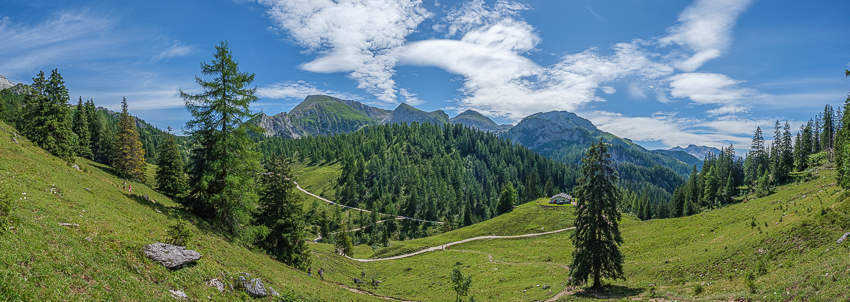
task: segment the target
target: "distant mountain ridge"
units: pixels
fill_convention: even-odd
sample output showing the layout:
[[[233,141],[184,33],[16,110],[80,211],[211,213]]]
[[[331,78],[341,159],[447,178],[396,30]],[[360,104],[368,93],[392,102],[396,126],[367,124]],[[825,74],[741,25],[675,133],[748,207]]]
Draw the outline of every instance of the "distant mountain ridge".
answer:
[[[717,155],[721,153],[721,150],[712,147],[702,146],[697,146],[693,144],[689,144],[687,148],[675,147],[668,150],[671,151],[682,151],[687,153],[695,157],[700,160],[703,160],[708,154],[712,154]]]
[[[430,123],[439,124],[458,123],[484,131],[496,132],[503,131],[510,127],[505,125],[500,126],[485,116],[472,110],[468,110],[452,119],[442,110],[427,112],[403,103],[393,110],[387,110],[369,106],[356,101],[346,100],[324,95],[310,95],[289,112],[283,112],[273,115],[262,113],[255,122],[266,131],[265,135],[294,138],[317,135],[329,135],[353,132],[366,126],[393,123]]]
[[[473,110],[467,110],[452,118],[441,110],[427,112],[404,103],[400,104],[393,110],[375,108],[356,101],[345,100],[323,95],[311,95],[289,112],[284,112],[271,116],[262,113],[257,122],[260,127],[266,130],[266,135],[293,138],[320,135],[329,135],[353,132],[370,125],[405,123],[462,124],[479,130],[493,133],[529,148],[545,156],[567,163],[579,164],[584,151],[591,144],[601,139],[611,145],[612,159],[617,162],[627,162],[650,170],[656,165],[671,169],[676,174],[687,176],[691,171],[696,159],[679,154],[650,151],[631,141],[600,130],[591,122],[571,112],[563,111],[542,112],[528,116],[515,126],[497,124],[482,114]]]

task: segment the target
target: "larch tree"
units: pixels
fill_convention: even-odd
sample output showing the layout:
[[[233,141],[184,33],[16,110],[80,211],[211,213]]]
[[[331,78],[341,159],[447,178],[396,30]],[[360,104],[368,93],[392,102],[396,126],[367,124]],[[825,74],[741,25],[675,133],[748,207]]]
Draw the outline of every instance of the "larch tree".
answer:
[[[186,190],[186,180],[184,168],[184,164],[179,147],[170,127],[167,128],[168,134],[164,140],[162,149],[157,158],[158,166],[155,176],[155,180],[159,191],[169,196],[176,197],[182,197]]]
[[[573,191],[577,201],[577,209],[574,223],[576,228],[570,237],[575,248],[572,253],[573,259],[570,272],[571,277],[574,283],[586,283],[589,278],[593,279],[593,288],[602,288],[602,278],[626,279],[623,270],[624,259],[618,247],[623,242],[619,228],[620,213],[617,206],[623,195],[617,186],[618,176],[606,144],[601,140],[589,148],[582,160],[581,177],[578,182],[578,186]]]
[[[73,130],[76,134],[78,139],[78,144],[77,155],[89,159],[93,159],[91,148],[90,132],[89,128],[88,115],[80,96],[73,120]]]
[[[208,81],[196,76],[196,81],[204,91],[200,94],[191,95],[181,91],[180,94],[193,118],[185,124],[194,147],[191,151],[192,162],[189,167],[190,189],[188,196],[183,200],[183,204],[192,211],[202,216],[215,218],[219,226],[233,235],[239,236],[245,226],[250,223],[251,215],[255,211],[258,197],[255,188],[255,177],[262,170],[259,161],[259,153],[255,151],[254,143],[247,132],[262,133],[260,128],[247,122],[257,116],[250,111],[249,104],[259,99],[254,95],[257,88],[248,88],[254,79],[254,74],[240,71],[226,42],[222,42],[216,49],[213,61],[209,63],[201,63],[202,74],[214,77]]]
[[[281,155],[272,159],[267,165],[267,171],[261,178],[262,187],[259,200],[259,212],[256,218],[256,223],[266,227],[270,232],[259,241],[259,245],[280,261],[300,269],[306,268],[311,264],[309,250],[306,245],[304,229],[305,222],[301,197],[295,193],[294,177],[287,161]]]
[[[112,165],[120,176],[139,181],[144,181],[147,165],[145,159],[145,153],[136,126],[135,118],[129,114],[126,98],[122,98],[122,108],[121,119],[118,125],[118,132],[114,140]]]

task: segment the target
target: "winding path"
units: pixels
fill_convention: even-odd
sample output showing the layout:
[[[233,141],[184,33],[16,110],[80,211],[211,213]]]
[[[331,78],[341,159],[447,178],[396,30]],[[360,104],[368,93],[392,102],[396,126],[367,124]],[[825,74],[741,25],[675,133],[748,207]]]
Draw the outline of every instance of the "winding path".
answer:
[[[492,235],[475,237],[453,242],[433,247],[427,248],[422,250],[407,254],[384,258],[372,259],[359,259],[346,256],[345,257],[351,260],[361,262],[369,262],[400,259],[409,257],[432,251],[444,250],[451,246],[473,241],[488,239],[500,239],[523,238],[552,234],[574,229],[576,227],[572,227],[563,229],[546,232],[521,235],[505,236],[498,236]]]
[[[305,190],[305,189],[301,188],[297,182],[293,181],[296,186],[296,188],[304,193],[314,197],[327,203],[338,206],[343,208],[350,209],[367,213],[372,213],[372,211],[367,210],[348,206],[340,204],[317,195]],[[410,220],[422,222],[434,223],[439,224],[443,224],[443,222],[426,220],[408,217],[396,215],[386,214],[378,212],[376,213],[384,216],[396,217],[396,220]]]

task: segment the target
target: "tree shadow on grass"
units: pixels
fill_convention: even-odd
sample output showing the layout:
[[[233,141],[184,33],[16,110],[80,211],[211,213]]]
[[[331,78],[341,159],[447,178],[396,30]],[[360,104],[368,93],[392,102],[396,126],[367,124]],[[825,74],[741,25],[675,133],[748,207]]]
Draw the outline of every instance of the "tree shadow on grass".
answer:
[[[645,291],[643,288],[630,288],[626,286],[606,285],[600,290],[586,288],[582,290],[575,293],[574,296],[586,298],[603,299],[622,299],[639,295]]]
[[[147,207],[158,213],[174,219],[182,219],[188,221],[197,227],[199,232],[204,234],[222,237],[232,241],[233,238],[230,238],[227,233],[210,224],[208,220],[202,218],[179,207],[167,207],[152,198],[128,192],[122,192],[126,197],[135,201],[139,204]]]

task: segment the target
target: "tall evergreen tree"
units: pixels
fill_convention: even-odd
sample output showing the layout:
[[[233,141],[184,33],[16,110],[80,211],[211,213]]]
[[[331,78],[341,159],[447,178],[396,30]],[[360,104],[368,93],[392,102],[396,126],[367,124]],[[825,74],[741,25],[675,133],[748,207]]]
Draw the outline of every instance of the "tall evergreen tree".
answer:
[[[532,172],[527,176],[525,186],[525,192],[524,202],[528,202],[538,198],[542,195],[541,194],[538,176],[537,177],[536,169],[532,169]]]
[[[184,169],[184,163],[176,140],[173,134],[171,134],[171,127],[167,128],[168,133],[163,143],[163,150],[159,152],[157,160],[158,164],[155,177],[158,190],[166,195],[174,197],[182,197],[186,190],[186,179]]]
[[[794,169],[794,151],[792,143],[792,138],[790,130],[790,125],[786,120],[784,127],[782,135],[782,155],[781,164],[785,173],[783,176],[784,178],[780,181],[784,182],[787,181],[790,174]]]
[[[89,159],[94,159],[91,150],[91,144],[89,127],[88,116],[84,107],[81,96],[75,111],[73,122],[73,130],[76,134],[78,139],[78,146],[77,155]]]
[[[301,197],[295,193],[294,177],[287,162],[282,155],[271,160],[267,166],[267,171],[261,178],[262,187],[259,200],[259,212],[256,218],[257,224],[267,227],[270,233],[260,240],[259,245],[279,260],[294,267],[302,269],[307,268],[311,263],[309,251],[306,245],[304,229],[305,224]]]
[[[850,114],[848,114],[848,110],[850,110],[850,96],[849,94],[845,101],[843,115],[839,123],[840,124],[835,136],[835,149],[834,149],[837,177],[837,183],[843,188],[850,188]]]
[[[517,200],[517,193],[514,187],[511,182],[508,182],[503,188],[501,193],[499,197],[499,202],[497,210],[498,215],[500,215],[511,211],[513,208]]]
[[[821,150],[829,150],[833,148],[834,144],[834,112],[833,107],[827,104],[824,108],[822,123],[822,128],[820,141],[821,145]]]
[[[33,94],[27,96],[27,115],[24,120],[25,133],[29,139],[50,153],[67,161],[71,162],[76,154],[77,147],[76,137],[72,130],[72,120],[68,104],[69,96],[62,77],[55,68],[49,78],[45,79],[43,71],[39,73],[32,84]]]
[[[135,118],[129,114],[126,98],[122,98],[122,108],[121,119],[119,123],[119,130],[114,141],[112,165],[120,176],[139,181],[144,181],[147,165],[145,159],[145,154],[143,146],[139,138],[139,134],[136,128]]]
[[[189,195],[184,200],[184,205],[197,214],[208,217],[215,217],[219,225],[234,235],[241,235],[241,231],[249,222],[258,198],[254,188],[254,179],[260,169],[259,155],[254,149],[254,144],[247,132],[261,133],[261,129],[247,122],[257,116],[250,112],[249,104],[259,99],[254,94],[257,88],[247,88],[254,79],[254,74],[240,71],[226,42],[222,42],[216,49],[213,61],[209,64],[201,63],[202,74],[215,77],[208,81],[196,76],[196,81],[204,90],[201,94],[191,95],[181,91],[188,110],[193,118],[186,124],[195,147],[192,151],[192,163],[189,169],[191,187]]]
[[[594,288],[601,288],[601,277],[619,279],[626,279],[623,270],[623,257],[618,246],[623,243],[619,228],[620,213],[617,208],[622,196],[621,190],[617,187],[618,175],[607,149],[607,145],[601,140],[589,148],[582,160],[581,175],[574,193],[577,199],[577,209],[574,223],[576,228],[571,237],[575,248],[572,253],[573,259],[570,272],[573,282],[585,283],[592,274]]]
[[[84,103],[84,107],[88,123],[88,128],[90,135],[90,148],[92,155],[92,159],[101,163],[108,163],[109,151],[111,149],[111,145],[106,144],[104,140],[105,137],[102,117],[98,113],[93,100],[90,99]]]
[[[547,179],[547,181],[544,186],[544,190],[543,194],[545,197],[549,197],[553,196],[557,194],[556,190],[552,181],[551,177]]]

